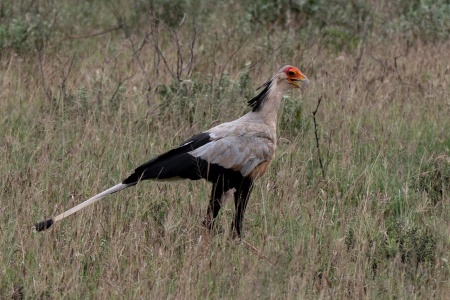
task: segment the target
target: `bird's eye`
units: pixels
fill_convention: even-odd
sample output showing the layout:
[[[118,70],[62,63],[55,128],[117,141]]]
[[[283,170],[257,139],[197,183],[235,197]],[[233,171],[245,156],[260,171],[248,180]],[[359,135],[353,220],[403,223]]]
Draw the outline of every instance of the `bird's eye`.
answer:
[[[288,75],[290,76],[294,76],[295,74],[295,72],[293,71],[288,71]]]

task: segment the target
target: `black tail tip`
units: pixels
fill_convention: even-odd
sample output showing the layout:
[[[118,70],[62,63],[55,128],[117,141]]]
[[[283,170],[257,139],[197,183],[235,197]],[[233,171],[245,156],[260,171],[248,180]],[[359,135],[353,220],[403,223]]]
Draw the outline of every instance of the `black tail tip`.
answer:
[[[49,219],[35,224],[35,230],[39,232],[42,231],[43,231],[49,228],[54,224],[54,220],[53,219]]]

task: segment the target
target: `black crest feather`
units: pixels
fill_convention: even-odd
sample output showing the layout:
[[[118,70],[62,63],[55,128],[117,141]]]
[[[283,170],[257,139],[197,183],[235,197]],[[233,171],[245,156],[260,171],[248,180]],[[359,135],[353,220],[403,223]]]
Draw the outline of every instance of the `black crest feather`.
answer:
[[[267,98],[269,89],[272,82],[272,80],[269,80],[269,81],[265,83],[256,90],[258,90],[264,87],[264,89],[256,96],[250,100],[248,101],[248,105],[252,107],[252,111],[255,112],[259,111],[261,108],[264,102]]]

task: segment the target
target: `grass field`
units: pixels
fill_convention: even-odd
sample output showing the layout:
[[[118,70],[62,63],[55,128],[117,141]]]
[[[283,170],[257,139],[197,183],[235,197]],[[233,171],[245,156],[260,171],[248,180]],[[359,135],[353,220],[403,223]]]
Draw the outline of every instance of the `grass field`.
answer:
[[[444,1],[349,1],[257,1],[251,5],[226,2],[155,1],[148,5],[141,1],[101,1],[80,3],[25,0],[0,4],[0,299],[199,299],[203,298],[264,299],[445,299],[450,293],[450,47],[450,6]],[[210,185],[204,181],[168,183],[146,182],[102,200],[41,233],[32,232],[33,223],[54,216],[117,183],[141,163],[216,124],[237,118],[249,110],[245,102],[256,93],[255,89],[286,63],[296,65],[312,81],[307,90],[286,94],[278,127],[279,147],[269,172],[256,183],[244,221],[244,240],[256,249],[232,239],[229,232],[234,206],[230,200],[219,216],[220,232],[209,233],[201,225],[208,203]],[[321,169],[312,116],[321,96],[317,117]]]

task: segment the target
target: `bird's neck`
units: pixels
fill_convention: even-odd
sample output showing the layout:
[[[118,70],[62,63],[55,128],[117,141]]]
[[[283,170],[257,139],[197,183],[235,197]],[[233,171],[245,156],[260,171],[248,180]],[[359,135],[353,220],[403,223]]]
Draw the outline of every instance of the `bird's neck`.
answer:
[[[252,110],[248,115],[254,120],[265,124],[271,128],[276,135],[276,127],[277,123],[278,113],[283,95],[283,91],[280,91],[274,83],[272,83],[269,89],[265,92],[267,93],[266,97],[257,110]]]

